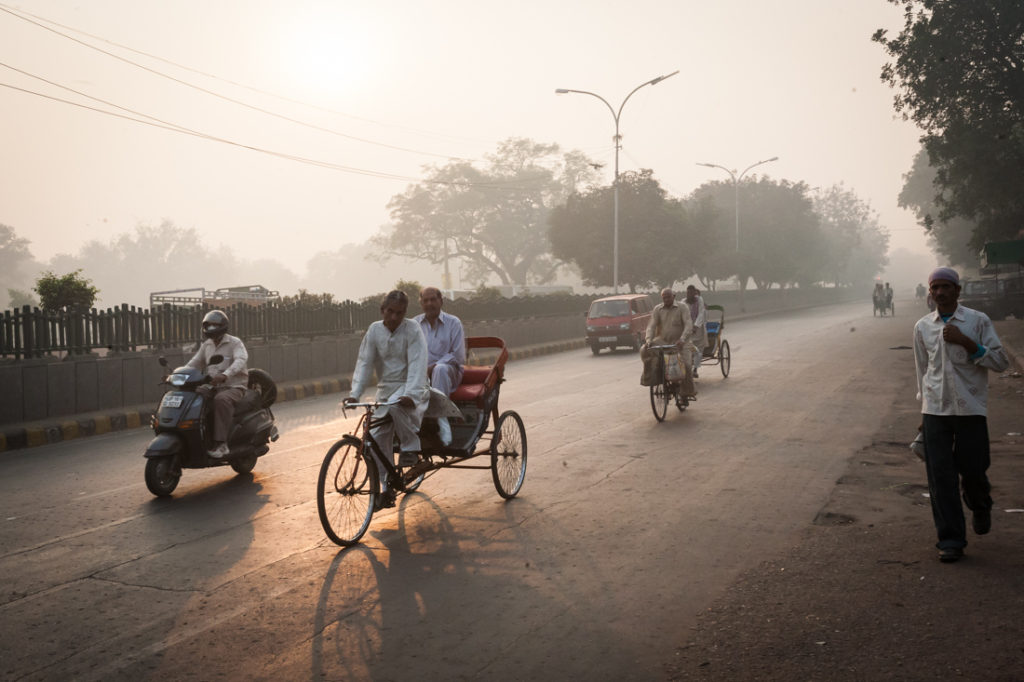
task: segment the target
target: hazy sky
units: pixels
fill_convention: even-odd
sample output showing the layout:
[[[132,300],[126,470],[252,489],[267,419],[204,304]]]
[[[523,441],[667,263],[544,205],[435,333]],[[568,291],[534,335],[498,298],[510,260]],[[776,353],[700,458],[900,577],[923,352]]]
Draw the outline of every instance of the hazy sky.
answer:
[[[651,168],[668,192],[682,197],[705,181],[728,179],[724,172],[695,165],[702,160],[737,169],[776,155],[780,160],[756,169],[772,177],[823,186],[841,182],[871,203],[892,233],[892,246],[924,251],[926,240],[910,215],[895,202],[918,145],[919,131],[893,114],[892,92],[878,80],[885,54],[869,38],[877,27],[899,30],[901,10],[883,0],[582,0],[499,2],[488,0],[302,1],[238,0],[0,0],[0,9],[32,14],[31,20],[145,67],[147,71],[0,10],[0,83],[140,119],[139,113],[234,144],[146,125],[0,86],[0,223],[11,225],[41,260],[165,219],[208,235],[208,242],[246,259],[275,257],[300,274],[312,253],[364,241],[388,221],[386,201],[421,176],[423,166],[453,157],[479,159],[512,135],[582,150],[603,163],[610,182],[614,158],[612,114],[593,96],[553,94],[557,87],[594,91],[617,107],[638,84],[679,69],[678,75],[634,94],[621,115],[621,170]],[[186,86],[179,80],[274,113],[277,117]],[[105,105],[62,89],[59,85],[108,101]],[[321,165],[299,162],[283,156],[307,158]]]

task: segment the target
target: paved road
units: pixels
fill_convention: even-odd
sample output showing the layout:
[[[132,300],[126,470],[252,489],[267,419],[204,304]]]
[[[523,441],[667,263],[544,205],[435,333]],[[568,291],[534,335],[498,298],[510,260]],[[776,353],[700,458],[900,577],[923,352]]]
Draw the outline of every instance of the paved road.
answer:
[[[248,478],[224,469],[186,472],[172,500],[153,500],[141,479],[146,431],[125,432],[0,455],[1,672],[5,679],[314,679],[657,679],[700,612],[740,573],[788,544],[825,503],[849,456],[870,442],[896,390],[905,390],[908,373],[893,370],[894,347],[907,344],[914,316],[871,318],[870,307],[858,303],[726,324],[734,362],[727,380],[712,366],[701,371],[699,403],[656,424],[632,353],[592,355],[585,350],[512,363],[502,393],[502,408],[520,411],[527,425],[530,463],[521,497],[507,504],[495,493],[488,471],[443,471],[395,508],[377,515],[361,547],[342,551],[325,540],[314,509],[315,480],[323,451],[353,424],[343,419],[335,396],[284,404],[276,411],[283,436]]]

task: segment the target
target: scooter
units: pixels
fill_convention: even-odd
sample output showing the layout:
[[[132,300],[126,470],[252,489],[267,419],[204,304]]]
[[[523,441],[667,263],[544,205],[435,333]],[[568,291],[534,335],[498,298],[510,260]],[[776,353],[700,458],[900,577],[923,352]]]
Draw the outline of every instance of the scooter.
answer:
[[[266,371],[250,368],[248,386],[243,398],[237,404],[228,439],[229,454],[218,460],[209,456],[213,426],[212,398],[201,388],[211,382],[210,376],[192,367],[182,366],[165,375],[162,383],[170,385],[150,423],[156,434],[146,449],[145,483],[150,492],[159,497],[170,496],[179,482],[183,468],[203,468],[228,465],[240,475],[252,472],[258,458],[269,451],[268,443],[277,440],[279,436],[271,406],[276,399],[276,384]],[[210,364],[216,364],[223,359],[213,355]],[[167,360],[161,356],[158,361],[166,370]]]

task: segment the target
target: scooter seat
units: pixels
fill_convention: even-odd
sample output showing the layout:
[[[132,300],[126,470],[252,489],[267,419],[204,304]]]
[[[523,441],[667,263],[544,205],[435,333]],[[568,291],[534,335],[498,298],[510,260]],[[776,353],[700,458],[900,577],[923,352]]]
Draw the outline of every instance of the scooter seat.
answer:
[[[261,399],[260,393],[251,389],[246,389],[245,393],[241,399],[235,405],[234,416],[236,420],[240,417],[257,409],[260,407]]]

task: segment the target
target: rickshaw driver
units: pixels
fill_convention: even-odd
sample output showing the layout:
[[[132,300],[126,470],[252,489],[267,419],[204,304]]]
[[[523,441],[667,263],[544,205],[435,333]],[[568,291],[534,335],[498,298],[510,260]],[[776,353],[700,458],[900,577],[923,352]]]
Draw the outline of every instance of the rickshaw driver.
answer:
[[[674,344],[681,355],[694,332],[689,308],[675,304],[675,294],[671,288],[664,288],[661,292],[662,303],[654,307],[646,333],[646,341],[641,350],[641,357],[645,366],[645,374],[650,368],[650,364],[657,356],[657,352],[651,350],[649,346]],[[687,400],[696,398],[696,391],[689,362],[683,362],[684,374],[681,384],[681,393]]]
[[[408,297],[403,291],[393,290],[387,294],[381,305],[382,320],[372,323],[361,341],[349,398],[344,399],[346,404],[358,402],[374,370],[378,378],[376,400],[383,404],[374,411],[374,418],[390,415],[392,419],[374,428],[372,434],[386,455],[391,451],[394,437],[398,437],[400,449],[398,467],[414,466],[418,460],[421,448],[418,432],[429,401],[429,389],[427,381],[427,345],[419,324],[405,317],[408,305]]]
[[[693,370],[693,377],[698,378],[698,368],[703,354],[703,350],[707,343],[706,319],[707,315],[706,305],[695,285],[688,285],[686,291],[685,301],[689,307],[690,317],[693,323],[693,336],[691,340],[693,348],[691,349],[692,357],[691,363]]]

